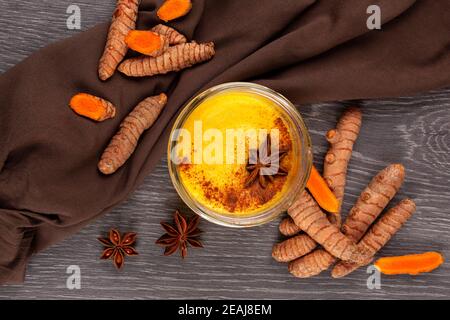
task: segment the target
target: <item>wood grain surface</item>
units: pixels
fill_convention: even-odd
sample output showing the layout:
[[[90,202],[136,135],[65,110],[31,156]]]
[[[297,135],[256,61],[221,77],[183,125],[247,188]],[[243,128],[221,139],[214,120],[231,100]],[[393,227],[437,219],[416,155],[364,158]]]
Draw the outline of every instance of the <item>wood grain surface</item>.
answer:
[[[158,222],[168,220],[176,208],[187,210],[171,185],[164,159],[140,188],[122,205],[109,214],[94,222],[79,233],[31,259],[24,285],[6,286],[0,287],[0,299],[124,299],[201,298],[274,299],[412,299],[427,298],[444,299],[450,297],[450,268],[448,262],[432,273],[414,277],[408,276],[382,277],[382,289],[368,290],[366,283],[368,275],[364,267],[345,279],[333,280],[327,272],[316,278],[300,280],[294,278],[288,273],[286,265],[277,263],[271,259],[272,244],[279,240],[276,221],[264,226],[246,230],[237,230],[220,227],[202,220],[204,250],[192,249],[188,258],[184,262],[177,256],[163,257],[161,249],[153,243],[163,232]],[[349,169],[348,184],[344,207],[345,213],[373,175],[389,163],[402,162],[408,171],[406,181],[395,201],[407,196],[414,199],[418,206],[416,214],[382,251],[381,255],[398,255],[433,250],[441,251],[445,256],[450,257],[450,89],[442,89],[412,97],[354,102],[363,106],[363,126]],[[24,0],[20,1],[0,0],[0,72],[4,71],[35,51],[54,41],[77,33],[66,28],[66,8],[73,3],[79,5],[82,13],[82,30],[109,19],[115,0],[78,0],[74,3],[66,0]],[[110,261],[99,261],[102,247],[95,239],[105,234],[110,227],[120,227],[124,231],[134,231],[139,233],[137,249],[141,255],[127,259],[124,271],[117,272]],[[327,145],[323,137],[326,130],[332,128],[346,103],[326,103],[298,107],[310,129],[315,149],[315,162],[320,168]],[[67,290],[66,285],[66,268],[71,265],[80,265],[82,277],[81,290]]]

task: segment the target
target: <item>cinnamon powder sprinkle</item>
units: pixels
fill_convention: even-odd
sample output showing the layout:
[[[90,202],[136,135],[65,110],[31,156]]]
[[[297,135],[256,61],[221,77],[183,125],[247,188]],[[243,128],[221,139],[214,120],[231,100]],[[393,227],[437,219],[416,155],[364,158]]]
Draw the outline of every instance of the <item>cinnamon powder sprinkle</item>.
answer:
[[[289,176],[276,176],[273,181],[263,189],[257,182],[246,188],[245,189],[244,183],[248,173],[243,163],[230,177],[230,181],[218,187],[214,182],[207,179],[203,173],[206,168],[202,168],[202,170],[198,170],[197,165],[187,164],[182,164],[177,167],[186,178],[192,181],[195,185],[200,186],[204,198],[214,207],[219,207],[224,209],[230,213],[247,213],[259,209],[270,201],[278,194],[282,191]],[[291,151],[292,143],[290,133],[284,122],[281,118],[274,119],[273,127],[278,129],[280,133],[280,147]],[[291,154],[290,152],[282,161],[282,165],[290,169]]]

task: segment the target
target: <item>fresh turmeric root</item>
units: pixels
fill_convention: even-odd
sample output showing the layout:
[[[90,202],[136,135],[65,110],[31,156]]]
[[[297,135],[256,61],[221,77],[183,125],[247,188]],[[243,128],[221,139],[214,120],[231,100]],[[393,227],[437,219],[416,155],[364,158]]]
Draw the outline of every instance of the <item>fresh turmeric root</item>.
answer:
[[[316,248],[317,244],[309,235],[305,234],[299,234],[280,243],[274,245],[272,252],[272,256],[276,261],[281,262],[288,262],[293,260],[299,257],[307,254]]]
[[[316,200],[320,207],[329,212],[334,213],[338,213],[340,206],[340,204],[338,200],[330,189],[325,181],[314,166],[312,166],[310,176],[307,182],[307,187],[310,192],[315,200]]]
[[[180,33],[176,30],[168,26],[162,24],[158,24],[150,30],[153,32],[159,34],[167,38],[171,46],[186,43],[187,41],[186,37],[182,34]]]
[[[317,243],[307,234],[300,234],[274,245],[272,251],[272,255],[275,260],[279,262],[288,262],[296,259],[309,253],[317,247]],[[289,236],[297,234],[301,229],[290,216],[284,219],[283,219],[279,227],[280,232],[284,235]],[[324,215],[324,214],[316,201],[311,201],[300,207],[300,210],[310,211],[314,212],[318,215]],[[305,196],[303,199],[306,201],[309,195],[305,191]],[[296,201],[291,208],[297,205]],[[315,174],[319,175],[317,170]]]
[[[293,260],[299,257],[307,254],[313,250],[317,247],[317,243],[310,236],[306,234],[301,234],[286,240],[274,245],[272,251],[272,256],[276,261],[281,262],[288,262]],[[298,210],[303,210],[308,213],[314,213],[317,215],[322,215],[324,214],[317,203],[313,201],[307,192],[303,193],[299,198],[292,206],[297,206]],[[301,205],[302,206],[298,206],[299,201],[303,201],[302,200],[306,202]],[[299,227],[296,228],[300,229]]]
[[[293,236],[300,232],[301,230],[294,222],[291,217],[286,217],[280,222],[279,226],[279,230],[281,234],[287,237]]]
[[[374,264],[377,269],[382,273],[388,275],[407,274],[411,275],[415,275],[426,272],[429,272],[437,268],[444,262],[444,258],[440,253],[436,252],[426,252],[426,253],[393,257],[389,257],[381,258]]]
[[[160,19],[166,22],[179,18],[186,15],[192,8],[192,4],[191,0],[166,0],[158,10],[157,15]]]
[[[362,122],[362,113],[360,109],[356,107],[352,107],[347,109],[340,118],[335,129],[328,131],[326,136],[330,146],[324,161],[324,179],[338,201],[338,212],[329,216],[329,221],[335,226],[340,228],[341,224],[341,208],[344,196],[348,164],[350,160],[354,144],[358,137]],[[297,277],[309,277],[317,274],[329,268],[335,261],[335,257],[322,248],[319,248],[303,257],[299,256],[297,260],[291,262],[288,267],[289,271]]]
[[[379,172],[372,180],[369,185],[361,194],[354,206],[351,210],[342,228],[343,232],[351,239],[355,242],[359,242],[370,226],[378,217],[379,215],[392,199],[400,188],[404,180],[405,172],[403,165],[399,164],[392,164]]]
[[[125,56],[128,48],[125,42],[125,39],[130,30],[135,29],[139,4],[139,0],[118,0],[115,12],[114,12],[107,39],[106,45],[102,56],[100,59],[98,70],[99,78],[104,81],[111,77],[114,73],[117,67]]]
[[[272,251],[272,257],[279,262],[288,262],[296,259],[309,253],[317,247],[317,243],[307,234],[300,234],[274,245]],[[284,235],[289,236],[297,234],[301,229],[291,217],[287,217],[282,222],[279,227],[280,232]],[[311,201],[299,207],[302,210],[314,212],[320,215],[324,214],[316,201]],[[306,201],[308,195],[307,193],[303,199]],[[296,201],[293,205],[294,207],[297,203]]]
[[[298,278],[308,278],[317,275],[321,272],[328,269],[336,260],[336,258],[325,250],[323,249],[318,249],[300,258],[289,263],[288,268],[289,272],[293,275]]]
[[[342,260],[360,263],[364,262],[366,258],[366,253],[358,248],[354,242],[341,233],[338,227],[330,223],[326,216],[323,212],[311,209],[314,205],[315,202],[309,194],[305,191],[303,191],[294,204],[288,209],[288,213],[300,228],[332,255]]]
[[[339,202],[339,208],[338,213],[329,217],[331,222],[337,225],[341,225],[341,218],[340,211],[344,196],[348,164],[350,160],[354,145],[359,134],[362,122],[362,113],[359,107],[349,107],[341,116],[335,129],[328,131],[326,137],[330,145],[330,147],[325,157],[323,176],[329,187]],[[293,223],[292,219],[286,219],[282,221],[283,226],[283,230],[289,230],[294,233],[295,228],[300,229]],[[281,233],[284,234],[281,229]]]
[[[348,165],[353,151],[353,147],[358,137],[362,123],[362,113],[360,109],[356,107],[350,107],[344,111],[343,115],[341,116],[335,129],[328,131],[326,135],[326,138],[330,145],[330,147],[325,157],[323,175],[328,185],[335,195],[339,202],[339,215],[331,216],[331,220],[336,219],[336,223],[340,225],[341,222],[340,213],[344,197]]]
[[[395,195],[399,189],[404,179],[404,166],[397,164],[393,164],[379,172],[372,180],[369,185],[361,194],[351,211],[342,230],[343,234],[347,236],[353,243],[358,243],[369,227],[375,220]],[[296,276],[303,278],[314,276],[329,268],[336,260],[331,252],[327,252],[326,248],[316,250],[310,254],[315,257],[303,257],[291,262],[288,269]],[[367,253],[369,258],[371,254],[361,247],[359,248]],[[367,260],[358,263],[361,264],[367,263]]]
[[[98,97],[89,94],[83,93],[79,93],[71,98],[69,105],[72,109],[74,111],[78,114],[96,121],[100,122],[114,117],[116,113],[116,109],[112,103],[108,101]]]
[[[155,33],[151,31],[131,30],[125,39],[127,46],[131,49],[135,51],[151,57],[156,57],[162,54],[169,46],[169,40],[165,36]]]
[[[119,66],[118,70],[128,76],[135,77],[153,76],[159,74],[165,74],[174,71],[179,71],[210,59],[214,56],[215,52],[213,43],[198,44],[194,42],[169,47],[163,54],[157,57],[139,57],[130,59],[125,61]]]
[[[112,139],[110,143],[104,152],[98,165],[99,170],[104,174],[108,175],[117,171],[129,158],[137,147],[138,141],[143,132],[151,127],[158,117],[167,102],[167,97],[164,93],[159,95],[147,98],[137,105],[133,111],[129,114],[121,124],[118,132]]]
[[[370,263],[375,255],[391,238],[413,214],[416,208],[415,202],[409,199],[404,199],[398,204],[383,215],[370,229],[358,245],[364,247],[369,252],[370,256],[367,263],[362,264],[366,265]],[[342,262],[342,261],[335,265],[332,271],[332,276],[335,278],[339,278],[347,275],[363,265],[352,263]]]

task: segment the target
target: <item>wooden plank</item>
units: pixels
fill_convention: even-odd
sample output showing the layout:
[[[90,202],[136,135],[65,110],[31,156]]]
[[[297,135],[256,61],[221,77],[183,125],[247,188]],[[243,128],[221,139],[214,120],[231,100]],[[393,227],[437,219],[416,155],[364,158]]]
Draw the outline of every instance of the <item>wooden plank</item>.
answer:
[[[389,299],[448,298],[450,294],[449,266],[445,264],[435,272],[417,277],[401,276],[382,278],[382,290],[368,290],[366,284],[367,274],[361,269],[345,279],[333,280],[327,273],[312,279],[299,280],[290,276],[285,265],[274,262],[270,256],[272,244],[279,239],[276,222],[260,227],[247,230],[228,229],[203,221],[205,250],[192,249],[184,262],[177,256],[163,257],[161,249],[153,243],[163,232],[158,222],[170,219],[172,213],[177,207],[187,211],[170,183],[166,163],[162,162],[127,202],[93,223],[71,238],[32,258],[25,285],[0,287],[0,299],[40,299],[165,298],[196,298],[313,299],[370,298]],[[355,147],[355,153],[350,165],[347,192],[344,205],[344,212],[349,209],[359,193],[378,170],[392,162],[401,162],[407,167],[407,179],[396,201],[406,196],[414,198],[418,205],[417,213],[382,251],[383,255],[405,254],[419,251],[438,250],[450,257],[450,89],[431,92],[414,97],[365,101],[358,102],[364,109],[364,118],[361,136]],[[28,0],[17,2],[0,0],[0,72],[4,71],[38,49],[54,41],[76,33],[65,28],[66,9],[73,2],[65,0],[58,1],[44,0],[39,2]],[[100,261],[101,246],[95,239],[106,233],[109,228],[118,226],[124,231],[137,231],[139,257],[129,258],[123,271],[117,272],[109,261]],[[347,102],[298,106],[310,130],[314,142],[316,163],[320,168],[327,146],[322,135],[333,126]],[[100,21],[107,21],[113,9],[115,0],[78,0],[82,13],[82,29],[86,30]],[[82,274],[82,290],[69,291],[66,287],[66,268],[70,265],[80,265]]]

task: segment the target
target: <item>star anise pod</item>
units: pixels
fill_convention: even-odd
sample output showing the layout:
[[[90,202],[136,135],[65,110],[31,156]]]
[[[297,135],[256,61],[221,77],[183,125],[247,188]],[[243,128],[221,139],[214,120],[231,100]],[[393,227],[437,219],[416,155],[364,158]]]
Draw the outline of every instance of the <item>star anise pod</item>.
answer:
[[[280,165],[281,161],[287,154],[289,150],[283,149],[279,149],[279,151],[271,155],[271,138],[270,133],[264,142],[260,146],[257,151],[253,149],[248,153],[250,153],[248,162],[245,169],[249,172],[249,176],[247,178],[244,183],[245,188],[249,187],[257,180],[262,188],[265,189],[268,183],[273,181],[275,176],[285,176],[288,174],[288,170]],[[263,168],[270,168],[276,161],[279,164],[277,172],[273,174],[263,174]]]
[[[112,259],[117,269],[123,268],[125,255],[131,256],[138,255],[138,253],[133,246],[136,240],[137,234],[135,233],[127,233],[122,236],[119,231],[115,229],[111,229],[109,233],[109,238],[97,238],[105,247],[101,259]]]
[[[195,215],[192,219],[188,220],[177,210],[174,215],[174,225],[163,222],[161,222],[161,226],[165,229],[166,233],[157,240],[155,244],[161,245],[165,247],[164,255],[167,256],[173,254],[179,249],[182,258],[186,258],[188,245],[193,247],[202,248],[203,246],[198,237],[202,231],[198,228],[199,220],[199,216]]]

